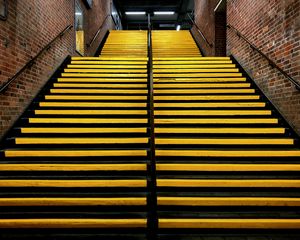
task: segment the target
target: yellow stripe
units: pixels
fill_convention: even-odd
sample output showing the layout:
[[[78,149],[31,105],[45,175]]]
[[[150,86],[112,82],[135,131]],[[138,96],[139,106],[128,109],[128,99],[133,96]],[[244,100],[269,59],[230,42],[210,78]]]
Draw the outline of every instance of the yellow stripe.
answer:
[[[145,115],[147,114],[147,110],[59,110],[55,109],[57,110],[35,110],[35,114],[38,115]]]
[[[145,108],[147,105],[147,103],[142,103],[122,102],[40,102],[39,105],[41,107],[76,107],[74,108],[83,107],[118,107],[127,108],[134,107]]]
[[[154,114],[158,116],[184,116],[204,116],[211,115],[228,116],[247,115],[270,115],[272,114],[271,110],[158,110],[154,111]]]
[[[125,69],[131,68],[140,69],[146,69],[147,67],[146,63],[145,65],[119,65],[115,64],[107,65],[100,64],[102,65],[86,65],[88,64],[82,65],[70,64],[66,67],[70,68],[85,69],[90,69],[88,68],[95,69],[101,69],[99,68],[107,69],[111,69],[115,68],[120,69],[126,68]],[[233,67],[235,66],[234,64]]]
[[[64,72],[67,73],[79,73],[77,72],[84,73],[146,73],[147,71],[147,69],[143,70],[145,69],[65,69]]]
[[[133,84],[129,83],[123,84],[93,84],[81,83],[77,84],[71,83],[53,83],[54,87],[74,88],[147,88],[147,84]]]
[[[187,228],[208,229],[210,228],[215,229],[300,229],[300,219],[206,219],[201,219],[159,219],[159,228]]]
[[[146,164],[1,164],[0,171],[145,171],[148,169],[147,168]]]
[[[162,82],[165,83],[171,82],[169,83],[182,82],[220,82],[238,82],[243,81],[241,82],[246,82],[246,78],[241,77],[237,77],[231,78],[230,77],[224,78],[220,77],[216,78],[212,77],[208,78],[202,77],[204,78],[178,78],[174,77],[166,78],[162,77],[164,78],[154,78],[154,83],[158,83]]]
[[[157,84],[158,83],[154,84],[154,88],[160,89],[169,88],[245,88],[250,87],[250,83],[225,83],[207,84],[203,83],[197,84],[190,84],[178,83],[174,84],[168,83],[161,83]]]
[[[143,78],[147,77],[147,74],[135,73],[62,73],[61,76],[64,77],[114,77],[114,78],[118,77],[122,77],[126,78],[131,77],[139,77]]]
[[[200,69],[153,69],[153,73],[216,73],[220,72],[223,73],[227,72],[230,73],[239,72],[239,69],[234,69],[236,68],[230,69],[202,69],[198,68]],[[66,70],[68,70],[69,69],[65,69],[66,72],[71,72]],[[84,71],[82,70],[76,70],[79,71]],[[139,72],[137,69],[136,72]],[[121,73],[123,71],[122,69]],[[142,72],[141,70],[140,72]]]
[[[76,219],[56,219],[50,218],[52,219],[1,219],[0,224],[0,228],[11,228],[20,229],[25,228],[23,229],[29,228],[27,229],[34,228],[32,229],[41,228],[75,228],[73,229],[82,228],[146,228],[147,223],[147,219],[86,219],[82,218]]]
[[[242,73],[172,73],[155,73],[154,72],[153,77],[157,78],[170,77],[174,78],[174,77],[178,78],[181,77],[185,78],[198,77],[242,77]],[[64,74],[63,72],[62,74]],[[143,77],[142,75],[141,77]]]
[[[146,206],[146,197],[131,197],[115,198],[108,197],[104,198],[0,198],[0,206]]]
[[[162,65],[161,63],[159,64],[154,64],[153,67],[155,69],[162,69],[166,68],[171,69],[180,69],[187,68],[191,69],[205,68],[234,68],[237,66],[234,64],[199,64],[195,65],[185,64],[176,64]],[[78,68],[80,68],[80,66],[81,65],[76,65],[79,66]],[[69,64],[68,66],[70,66]]]
[[[244,179],[240,180],[224,179],[214,179],[210,180],[196,179],[157,179],[157,186],[160,187],[227,187],[225,188],[232,187],[244,187],[251,188],[256,187],[269,188],[273,188],[277,187],[282,188],[282,187],[287,188],[300,188],[300,180],[294,180],[296,179],[290,180],[283,179],[269,180],[271,179],[253,180]]]
[[[169,96],[154,96],[154,100],[183,100],[187,101],[190,100],[256,100],[260,99],[260,96],[258,95],[205,95],[201,96],[197,95],[198,96],[188,95],[171,96],[167,95]]]
[[[158,164],[157,165],[157,171],[214,171],[223,171],[227,172],[238,171],[236,172],[243,171],[299,171],[300,169],[300,164],[164,164],[160,163]]]
[[[110,64],[115,65],[119,64],[126,65],[147,65],[147,61],[128,61],[130,60],[124,61],[97,61],[93,60],[85,61],[75,60],[70,62],[72,63],[70,64],[83,64],[104,65],[108,65]]]
[[[147,82],[147,79],[143,78],[134,78],[136,79],[130,78],[58,78],[57,81],[60,82],[81,82],[85,83],[88,82],[102,82],[106,83],[117,82],[117,83],[122,82],[128,82],[132,83],[141,82]]]
[[[128,118],[123,119],[117,118],[103,118],[105,119],[98,118],[100,119],[92,118],[29,118],[29,123],[70,123],[89,124],[93,123],[95,124],[99,124],[104,123],[108,124],[113,123],[125,124],[132,123],[137,123],[135,124],[141,123],[145,124],[148,123],[148,119],[141,119],[135,118],[137,119],[131,118],[130,119]]]
[[[95,96],[89,95],[49,95],[45,95],[45,99],[48,100],[117,100],[142,100],[146,101],[147,100],[147,96],[116,96],[118,95],[112,96],[101,96],[93,95]]]
[[[53,93],[86,93],[90,94],[94,93],[98,94],[99,93],[103,93],[120,94],[147,94],[148,92],[148,90],[142,90],[144,89],[138,90],[119,89],[50,89],[50,92]]]
[[[252,107],[265,107],[266,105],[265,103],[261,102],[237,102],[239,103],[233,102],[211,102],[207,103],[155,103],[154,106],[160,108],[158,107],[173,108],[197,108],[195,107],[204,108],[222,108],[229,107],[227,108]]]
[[[154,89],[154,94],[192,94],[190,93],[199,94],[203,94],[220,93],[240,93],[255,93],[255,89],[179,89]],[[113,91],[118,91],[116,90],[110,90]]]
[[[115,180],[113,179],[97,180],[46,180],[39,179],[37,180],[33,179],[29,180],[24,179],[20,180],[0,180],[0,187],[64,187],[62,188],[69,187],[144,187],[148,186],[146,180]]]
[[[21,133],[69,133],[73,134],[82,133],[145,133],[147,132],[147,128],[69,128],[37,128],[31,127],[25,128],[27,127],[22,127],[21,129]]]
[[[300,206],[300,198],[280,198],[274,197],[276,198],[256,197],[158,197],[158,205],[165,206]]]
[[[214,134],[212,133],[225,134],[230,134],[228,133],[235,134],[282,134],[286,133],[284,128],[155,128],[155,133],[165,133],[169,134],[182,133],[198,134],[209,133]]]
[[[146,57],[132,57],[126,56],[118,57],[104,56],[101,56],[97,57],[72,57],[73,62],[74,61],[77,60],[81,61],[92,60],[100,61],[98,60],[109,60],[132,61],[148,61],[148,58]]]
[[[248,119],[233,119],[227,118],[221,119],[215,118],[217,119],[212,118],[198,119],[179,119],[175,118],[177,119],[155,119],[155,123],[158,124],[260,124],[265,123],[272,124],[276,124],[278,123],[278,119],[273,118],[267,119],[256,119],[252,118]]]
[[[4,152],[6,157],[79,157],[81,156],[88,157],[115,156],[147,156],[147,151],[145,150],[5,150]]]
[[[156,155],[159,156],[172,156],[177,157],[181,156],[190,157],[300,157],[300,150],[245,150],[244,151],[238,150],[156,150]]]
[[[49,138],[51,137],[45,138],[39,138],[37,137],[33,138],[24,137],[20,138],[16,138],[15,141],[16,144],[140,144],[144,144],[148,143],[148,138]]]
[[[196,61],[194,60],[200,61],[198,60],[202,61],[211,60],[217,61],[221,60],[219,61],[223,61],[225,60],[230,61],[230,57],[154,57],[153,60],[155,61],[168,60],[175,61],[179,60]]]
[[[256,138],[252,139],[248,138],[245,139],[239,138],[234,139],[230,138],[223,139],[213,138],[158,138],[154,140],[156,144],[168,145],[171,144],[182,145],[180,144],[187,145],[199,144],[202,145],[293,145],[295,140],[291,139],[266,139]]]
[[[212,61],[194,60],[186,60],[182,61],[178,60],[174,61],[170,60],[168,61],[153,61],[153,63],[155,66],[168,65],[172,66],[173,65],[189,65],[193,64],[198,67],[200,64],[200,66],[205,64],[209,65],[214,64],[218,65],[221,64],[225,65],[229,64],[229,65],[231,64],[235,66],[236,65],[231,63],[233,62],[230,60],[220,61]],[[195,65],[196,64],[198,65]]]

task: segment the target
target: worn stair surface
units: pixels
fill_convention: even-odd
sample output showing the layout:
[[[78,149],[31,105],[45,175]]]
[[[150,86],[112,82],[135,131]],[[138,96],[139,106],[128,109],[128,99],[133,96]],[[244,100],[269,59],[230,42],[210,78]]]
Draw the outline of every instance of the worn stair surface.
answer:
[[[257,87],[229,57],[202,57],[189,31],[152,31],[153,59],[148,63],[147,31],[111,31],[99,57],[73,57],[58,77],[52,78],[21,117],[5,139],[0,168],[0,239],[145,239],[149,239],[149,225],[160,240],[214,240],[243,240],[300,239],[300,153],[298,137],[274,107]],[[156,176],[157,208],[150,208],[150,180],[149,167],[156,163]],[[150,69],[151,62],[153,66],[153,84],[155,148],[151,148],[150,129],[151,103]],[[148,221],[158,212],[158,225],[156,230]],[[155,162],[150,162],[151,150],[155,149]]]

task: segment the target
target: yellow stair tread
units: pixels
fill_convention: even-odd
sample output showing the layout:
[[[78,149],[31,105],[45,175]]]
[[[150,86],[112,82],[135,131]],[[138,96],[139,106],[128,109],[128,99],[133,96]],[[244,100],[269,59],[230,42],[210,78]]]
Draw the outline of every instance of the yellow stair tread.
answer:
[[[230,61],[231,60],[230,57],[154,57],[153,60],[155,61],[166,60],[170,60],[172,61],[177,60],[181,60],[196,61],[194,60],[200,61],[198,60],[203,61],[209,60],[220,61],[218,60],[222,61],[226,60]]]
[[[181,145],[191,145],[195,144],[206,145],[292,145],[294,144],[294,140],[289,138],[264,138],[266,139],[260,138],[181,138],[177,137],[179,138],[156,138],[155,140],[155,144],[167,145],[172,144]]]
[[[239,72],[239,69],[234,68],[230,69],[226,68],[222,69],[216,68],[218,69],[203,69],[197,68],[199,69],[153,69],[153,73],[155,74],[156,73],[219,73],[217,72],[226,73],[232,73]],[[65,71],[70,72],[68,69],[65,69]],[[139,71],[137,70],[136,70],[137,72]],[[82,71],[81,69],[80,71]]]
[[[69,133],[73,134],[84,133],[145,133],[147,132],[147,128],[141,128],[136,127],[128,128],[79,128],[70,127],[66,128],[59,127],[54,128],[48,127],[50,128],[32,127],[22,127],[21,129],[21,133]]]
[[[130,68],[137,69],[135,68],[142,69],[146,69],[147,67],[147,65],[128,65],[129,64],[123,65],[116,64],[106,65],[103,64],[99,65],[94,65],[96,64],[90,65],[86,64],[82,65],[72,64],[70,64],[66,67],[70,68],[74,68],[81,69],[85,68],[90,69],[97,69],[101,68],[108,69],[118,69],[122,68],[126,69]]]
[[[29,123],[70,123],[89,124],[112,123],[124,124],[125,123],[140,123],[144,124],[148,123],[148,119],[142,118],[97,118],[48,118],[29,118]]]
[[[219,72],[221,73],[210,72],[206,73],[204,72],[202,73],[154,73],[153,76],[155,78],[160,78],[164,77],[167,78],[173,77],[171,78],[177,77],[175,78],[183,77],[181,78],[202,77],[242,77],[242,73],[233,73]],[[64,74],[68,74],[66,73],[62,73],[63,76],[69,76]],[[126,75],[125,76],[126,78]]]
[[[111,84],[106,84],[108,83],[101,84],[95,83],[97,84],[85,83],[53,83],[54,87],[74,88],[147,88],[147,84],[141,84],[129,83],[117,84],[119,83]]]
[[[171,219],[159,219],[159,228],[186,228],[209,229],[266,229],[300,229],[300,219],[263,219],[259,218],[249,219],[241,218],[243,219],[208,219],[206,218],[202,219],[198,218],[194,219]]]
[[[179,108],[189,108],[194,107],[194,108],[198,107],[203,108],[223,108],[221,107],[235,108],[244,107],[242,108],[249,107],[264,107],[267,105],[263,102],[208,102],[204,103],[154,103],[154,107]]]
[[[211,179],[207,180],[199,179],[157,179],[157,186],[160,187],[217,187],[223,187],[227,188],[232,187],[241,187],[252,188],[256,187],[261,188],[300,188],[300,180],[291,179],[293,180],[279,179],[273,180],[267,179],[252,180],[244,179],[239,180],[225,179]]]
[[[72,228],[76,229],[79,228],[146,228],[147,224],[147,220],[142,218],[138,219],[88,219],[84,218],[74,219],[70,218],[66,219],[53,218],[49,219],[1,219],[0,224],[0,228],[14,228],[18,229],[43,228],[41,229],[48,228]]]
[[[1,164],[0,167],[0,171],[144,171],[148,170],[146,164],[139,163],[133,164],[132,163],[126,164],[35,164],[29,163],[27,164]]]
[[[195,65],[185,64],[174,64],[166,65],[158,64],[154,64],[153,67],[155,69],[162,69],[166,68],[171,69],[181,69],[186,68],[190,69],[205,68],[234,68],[237,66],[234,64],[199,64]]]
[[[18,179],[16,180],[0,180],[0,187],[59,187],[63,188],[68,187],[145,187],[147,186],[147,182],[146,180],[134,179],[112,179],[90,180],[53,180],[33,179],[29,180],[25,179]]]
[[[147,77],[147,74],[141,73],[62,73],[61,76],[64,77],[110,77],[114,78],[119,77],[125,78],[132,77],[139,77],[143,78]]]
[[[74,57],[70,58],[74,61],[75,60],[83,61],[90,60],[94,60],[98,61],[103,60],[112,60],[129,61],[148,61],[148,57],[132,57],[128,56],[124,57],[125,56],[119,57],[104,56],[101,56],[97,57]]]
[[[300,206],[300,198],[295,198],[265,197],[172,197],[165,197],[159,196],[157,200],[158,200],[158,205],[163,206],[163,205],[174,206]]]
[[[140,144],[144,144],[148,143],[148,138],[143,137],[137,138],[95,138],[97,137],[91,138],[84,138],[80,137],[72,138],[74,137],[69,138],[63,137],[60,138],[56,137],[42,137],[44,138],[38,137],[19,137],[15,138],[15,143],[18,144]]]
[[[246,89],[154,89],[154,94],[198,94],[203,94],[222,93],[245,93],[255,93],[255,89],[251,89],[250,88]],[[116,91],[118,90],[113,90]],[[62,90],[64,90],[63,88]],[[113,91],[112,89],[111,91]]]
[[[147,115],[147,110],[102,110],[60,110],[57,109],[53,110],[35,110],[35,114],[38,115]]]
[[[196,134],[207,133],[230,134],[234,133],[239,134],[284,134],[285,132],[285,128],[239,128],[234,127],[230,128],[155,128],[155,133],[166,133],[170,134],[181,133],[189,133]]]
[[[157,116],[161,116],[165,115],[172,116],[198,116],[215,115],[226,116],[233,115],[231,116],[238,115],[270,115],[272,114],[271,110],[155,110],[154,113]]]
[[[178,79],[175,75],[174,77],[170,77],[168,78],[164,77],[158,78],[154,78],[154,83],[168,83],[185,82],[183,83],[190,82],[194,83],[200,82],[198,83],[205,82],[218,82],[216,83],[225,82],[246,82],[246,78],[242,77],[203,77],[199,78],[195,77],[193,78],[185,77],[178,77]]]
[[[81,83],[124,83],[138,83],[142,82],[146,83],[148,80],[145,78],[96,78],[92,77],[88,78],[81,77],[79,78],[69,78],[65,77],[63,78],[59,78],[58,77],[57,82],[62,83],[74,83],[72,82]]]
[[[60,89],[54,88],[56,89],[50,89],[50,93],[82,93],[93,94],[91,93],[97,94],[101,93],[122,94],[144,94],[144,95],[148,93],[148,90],[140,89],[101,89]]]
[[[190,84],[180,83],[172,84],[174,83],[155,83],[154,86],[154,88],[158,89],[165,88],[246,88],[250,87],[251,84],[249,83],[198,83],[194,83]]]
[[[156,151],[156,155],[159,156],[168,156],[181,157],[179,156],[186,157],[220,157],[300,157],[300,150],[245,150],[165,150],[157,149]]]
[[[48,100],[117,100],[115,99],[122,100],[142,100],[146,101],[147,100],[147,96],[120,96],[116,95],[110,96],[112,95],[107,96],[87,95],[45,95],[45,99]]]
[[[165,163],[158,163],[157,166],[157,171],[213,171],[211,172],[218,171],[223,171],[227,172],[238,171],[236,172],[245,171],[298,171],[300,170],[300,164],[218,164],[205,164],[185,163],[187,164],[181,163],[176,164],[174,163],[167,164]]]
[[[76,72],[85,73],[119,73],[146,73],[147,71],[147,69],[65,69],[64,72],[67,73],[78,73]]]
[[[229,118],[213,118],[197,119],[193,119],[181,118],[183,119],[176,118],[172,119],[168,118],[164,119],[156,119],[154,120],[156,124],[278,124],[278,119],[274,118],[246,118],[237,119],[236,117],[235,119]]]
[[[173,95],[163,96],[157,95],[159,96],[154,96],[154,100],[170,100],[168,101],[175,100],[187,101],[190,100],[259,100],[261,96],[257,95],[194,95],[177,95],[179,96]]]
[[[145,150],[59,150],[55,149],[51,150],[17,150],[12,149],[8,150],[5,150],[4,153],[6,157],[91,157],[112,156],[116,156],[114,157],[123,156],[147,156],[147,151]]]
[[[127,108],[134,107],[143,108],[147,107],[147,103],[131,102],[39,102],[39,106],[42,107],[71,107],[75,108],[82,107],[114,107]]]
[[[122,61],[109,61],[101,60],[103,61],[91,60],[73,60],[72,59],[71,64],[77,65],[81,64],[79,65],[129,65],[127,66],[134,65],[147,65],[147,61],[128,61],[130,60]]]
[[[169,65],[192,65],[196,66],[201,65],[220,65],[220,64],[224,65],[231,64],[232,66],[232,61],[230,60],[220,60],[216,61],[202,60],[169,60],[165,61],[161,60],[161,61],[154,60],[153,63],[154,66]]]
[[[110,197],[98,198],[57,198],[46,197],[42,198],[0,198],[0,206],[145,206],[147,201],[146,202],[146,197],[124,197],[114,198]]]

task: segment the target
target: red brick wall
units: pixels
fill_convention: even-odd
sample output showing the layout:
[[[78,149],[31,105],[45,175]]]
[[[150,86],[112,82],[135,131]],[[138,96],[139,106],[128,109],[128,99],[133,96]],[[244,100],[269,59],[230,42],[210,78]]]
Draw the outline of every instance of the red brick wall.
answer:
[[[237,0],[229,0],[227,3],[227,22],[235,27],[245,35],[252,43],[258,47],[280,66],[284,70],[300,83],[300,0],[253,0],[249,1]],[[227,32],[227,54],[234,54],[240,62],[250,74],[265,93],[278,108],[287,119],[296,129],[300,134],[300,91],[297,91],[288,80],[283,77],[277,70],[268,66],[268,62],[262,59],[259,54],[251,50],[247,44],[240,39],[229,29]]]
[[[38,51],[56,36],[62,30],[69,24],[74,25],[74,0],[10,0],[8,6],[8,19],[0,22],[0,86],[16,73],[29,60],[31,56],[35,56]],[[0,138],[9,129],[31,101],[66,56],[75,54],[75,35],[74,30],[70,30],[67,34],[57,41],[51,49],[40,57],[32,68],[27,70],[13,83],[9,87],[5,93],[0,94]],[[94,4],[92,10],[84,10],[85,18],[86,23],[84,27],[86,32],[86,41],[90,40],[101,24],[104,18],[110,9],[110,0],[93,0]],[[93,55],[101,40],[101,36],[99,36],[93,46],[87,50],[87,55]],[[103,35],[110,26],[108,22],[103,31]]]
[[[195,21],[207,39],[209,43],[214,43],[215,41],[215,20],[214,9],[219,1],[220,0],[194,0],[195,6]],[[205,42],[197,32],[194,27],[193,32],[194,32],[194,36],[195,36],[203,51],[206,56],[214,56],[215,54],[215,49],[214,47],[212,48],[207,44]]]

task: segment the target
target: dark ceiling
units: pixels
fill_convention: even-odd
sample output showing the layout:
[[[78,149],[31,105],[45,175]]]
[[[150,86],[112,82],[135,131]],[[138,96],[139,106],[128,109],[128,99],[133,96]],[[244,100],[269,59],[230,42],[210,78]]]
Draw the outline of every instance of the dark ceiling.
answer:
[[[148,13],[152,13],[155,11],[173,11],[176,13],[172,15],[156,15],[151,17],[153,29],[175,29],[177,25],[181,25],[181,29],[188,29],[191,27],[187,13],[191,13],[194,8],[194,0],[160,0],[162,1],[154,0],[114,0],[115,6],[119,11],[121,16],[123,28],[126,29],[147,29],[147,15],[126,15],[125,12],[128,11],[144,11]]]

